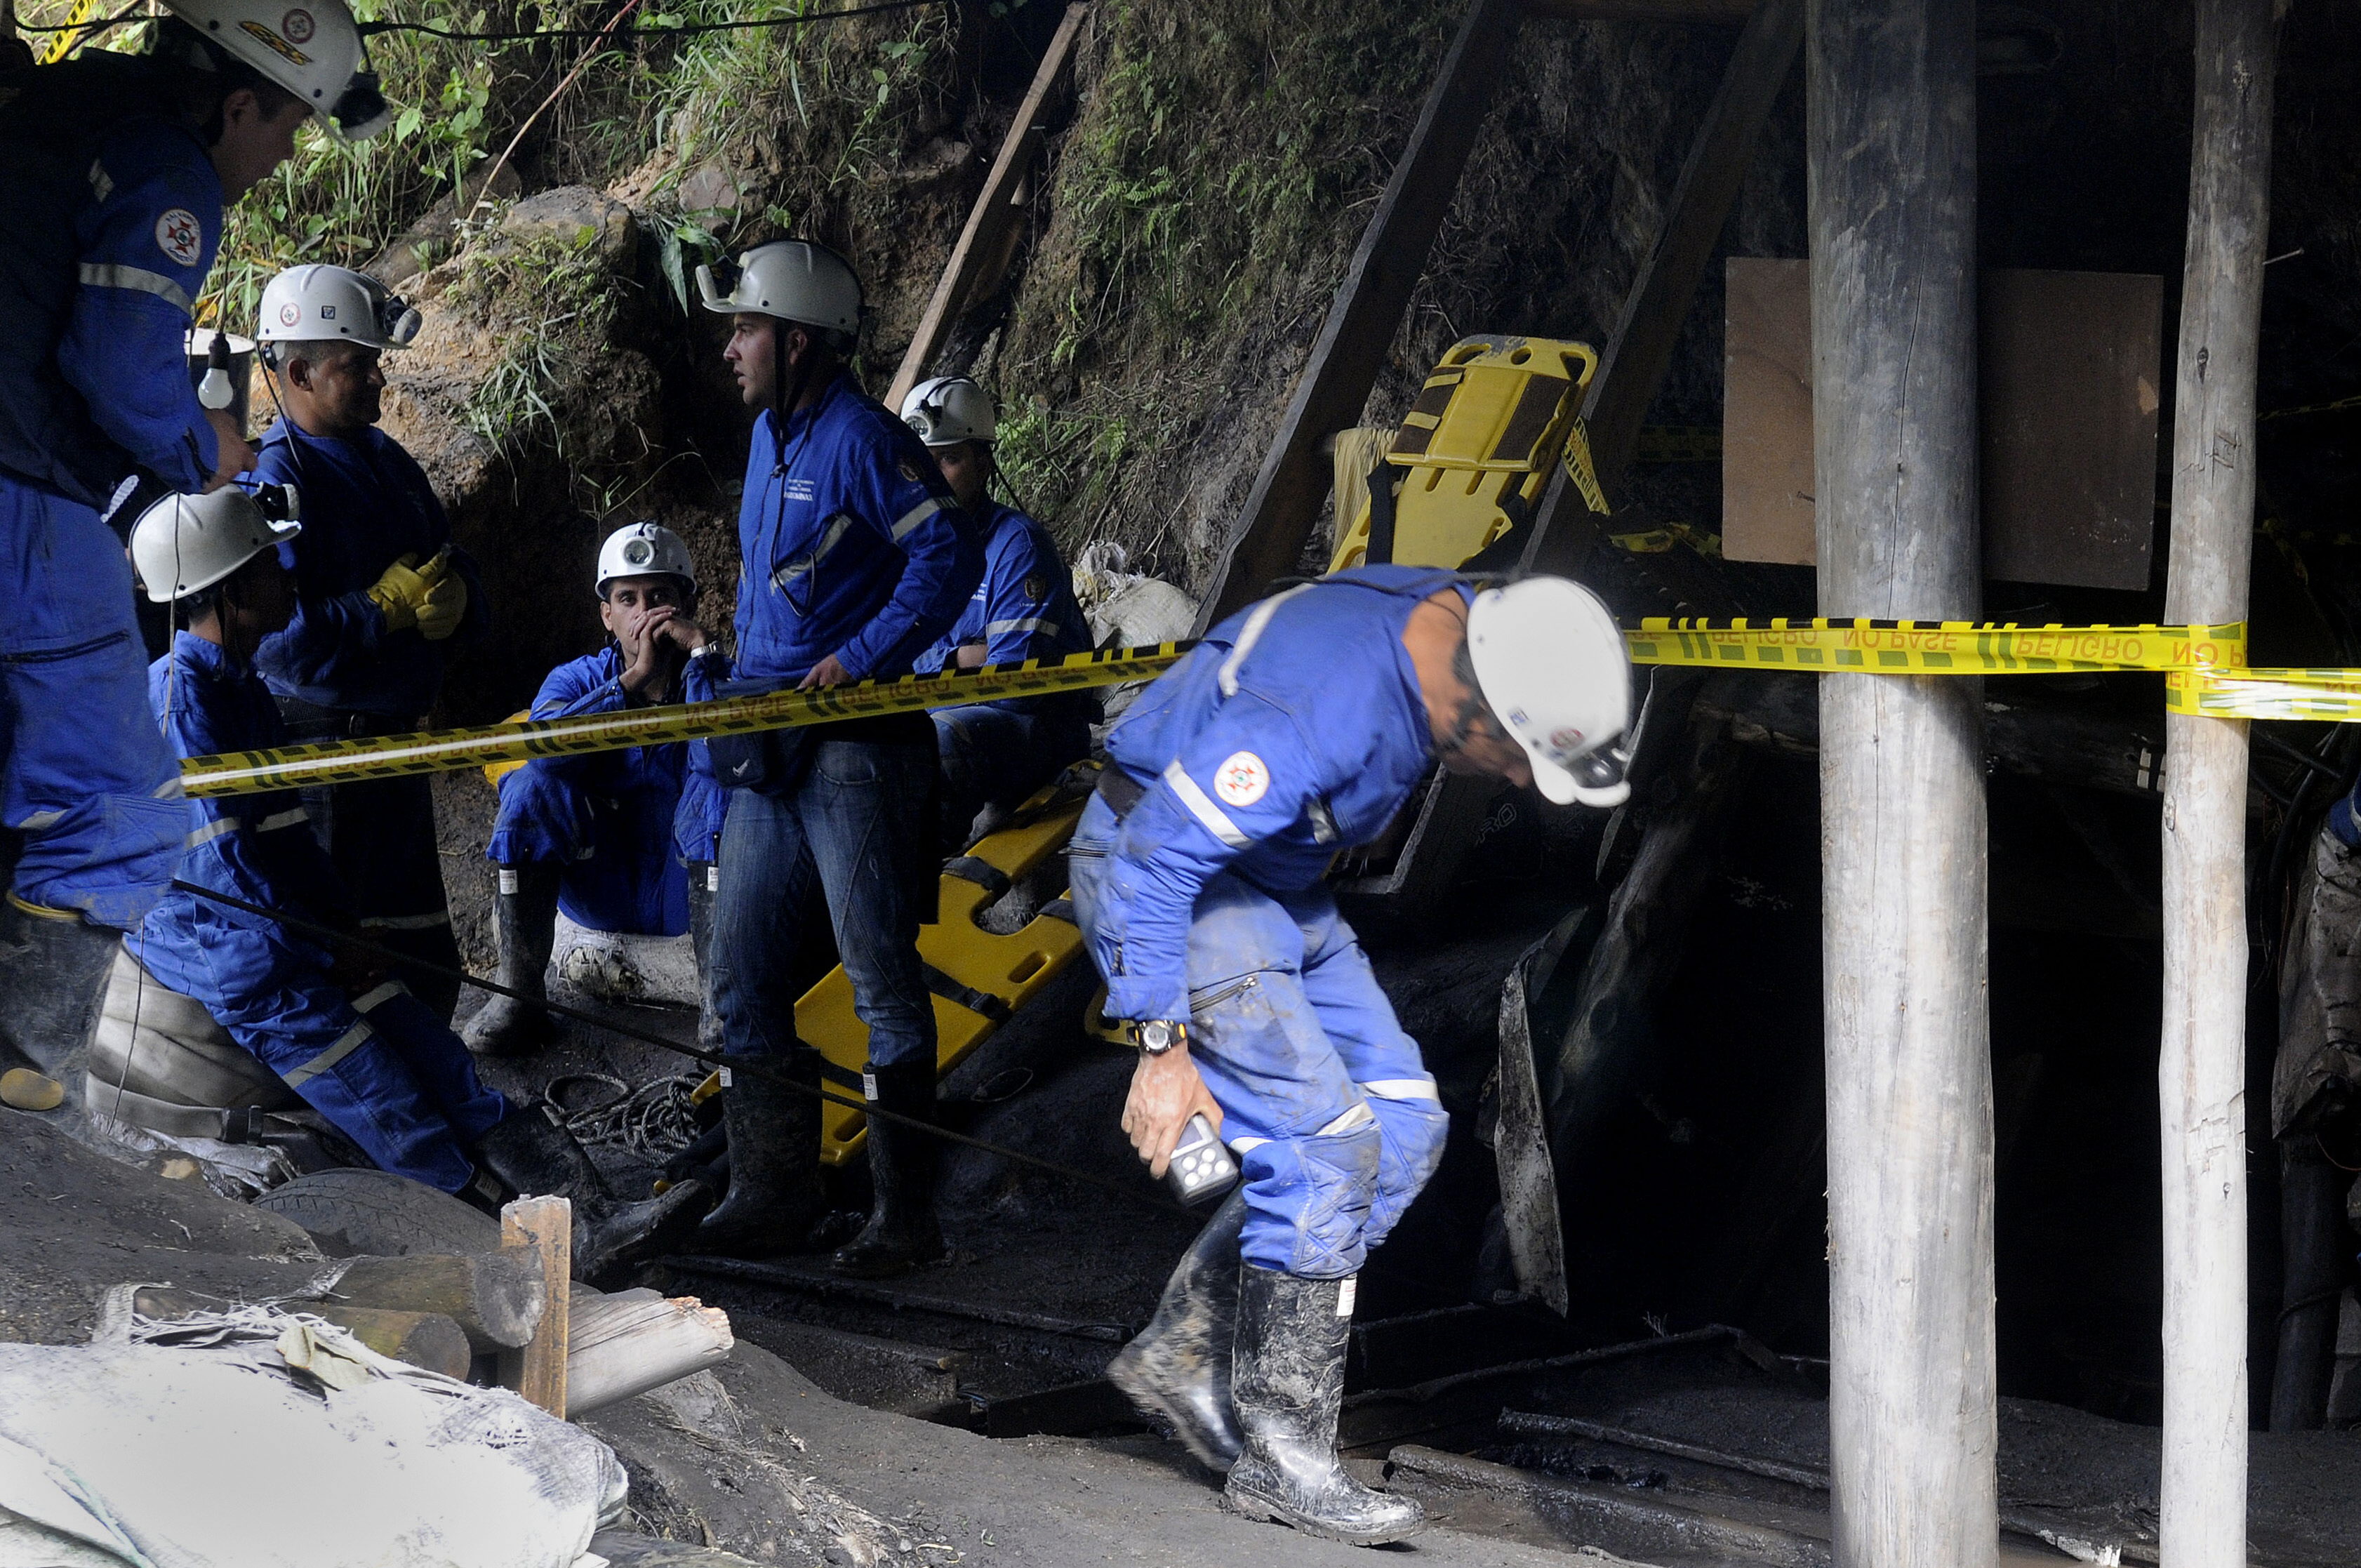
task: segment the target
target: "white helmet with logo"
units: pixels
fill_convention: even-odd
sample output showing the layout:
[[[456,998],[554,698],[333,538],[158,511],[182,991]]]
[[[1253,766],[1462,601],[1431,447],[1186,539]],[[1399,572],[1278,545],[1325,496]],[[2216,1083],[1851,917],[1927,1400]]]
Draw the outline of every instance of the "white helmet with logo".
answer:
[[[262,345],[343,340],[379,349],[406,348],[415,337],[421,323],[419,313],[364,272],[329,264],[304,264],[283,270],[267,285],[260,302],[256,337]]]
[[[302,532],[293,487],[265,487],[261,501],[236,485],[227,485],[206,495],[169,495],[147,508],[131,532],[130,551],[135,567],[151,602],[167,603],[224,581],[257,555]]]
[[[728,292],[721,291],[712,267],[698,267],[697,277],[704,308],[725,315],[749,312],[847,334],[857,333],[864,308],[861,285],[848,261],[829,247],[807,240],[783,240],[766,244],[743,253]]]
[[[996,434],[995,412],[989,394],[971,378],[961,376],[932,378],[916,387],[902,402],[901,417],[929,448],[950,447],[970,441],[992,442]]]
[[[609,584],[615,579],[656,575],[670,575],[685,580],[690,596],[696,592],[697,578],[694,566],[685,543],[672,531],[653,521],[644,521],[629,524],[609,535],[602,546],[598,560],[596,590],[600,599],[606,598]]]
[[[1551,802],[1604,806],[1619,806],[1630,794],[1621,758],[1611,747],[1631,722],[1631,673],[1624,638],[1605,605],[1589,591],[1566,579],[1543,575],[1478,593],[1469,609],[1466,638],[1477,684],[1488,705],[1529,757],[1538,789]]]
[[[361,34],[345,0],[165,0],[170,10],[213,46],[251,68],[306,104],[346,140],[357,141],[375,135],[390,121],[391,112],[368,63]]]

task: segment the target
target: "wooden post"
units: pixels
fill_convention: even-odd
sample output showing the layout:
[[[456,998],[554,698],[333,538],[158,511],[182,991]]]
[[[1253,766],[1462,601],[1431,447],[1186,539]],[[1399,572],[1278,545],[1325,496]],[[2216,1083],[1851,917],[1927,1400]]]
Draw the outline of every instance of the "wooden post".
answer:
[[[1993,1122],[1987,1008],[1987,849],[1980,681],[1833,673],[1820,678],[1820,707],[1830,1288],[1830,1440],[1834,1555],[1838,1568],[1993,1568],[1997,1553],[1993,1225]],[[1978,609],[1974,7],[1949,0],[1810,0],[1806,38],[1818,585],[1823,615],[1972,620]]]
[[[503,1247],[528,1250],[537,1257],[547,1293],[546,1306],[530,1340],[521,1348],[500,1356],[501,1383],[560,1420],[566,1416],[567,1358],[570,1337],[570,1255],[572,1216],[570,1201],[556,1196],[518,1199],[504,1207],[501,1217]]]
[[[1356,424],[1405,312],[1508,60],[1524,0],[1473,0],[1347,271],[1205,594],[1196,630],[1200,633],[1260,596],[1272,579],[1295,568],[1331,482],[1323,444],[1334,432]]]
[[[1011,257],[1015,226],[1023,213],[1018,197],[1040,139],[1038,126],[1044,108],[1070,68],[1087,7],[1080,3],[1070,5],[1007,130],[993,165],[889,389],[884,405],[898,415],[903,400],[921,379],[961,312],[995,287]]]
[[[2248,770],[2246,723],[2168,712],[2163,811],[2163,1025],[2159,1069],[2164,1226],[2163,1404],[2160,1552],[2169,1568],[2242,1568],[2246,1560],[2247,1290],[2244,1058],[2247,966],[2244,851]],[[2167,620],[2216,623],[2245,620],[2247,609],[2255,491],[2255,399],[2268,197],[2276,23],[2273,0],[2197,0],[2195,34],[2195,102],[2189,223],[2178,353]]]

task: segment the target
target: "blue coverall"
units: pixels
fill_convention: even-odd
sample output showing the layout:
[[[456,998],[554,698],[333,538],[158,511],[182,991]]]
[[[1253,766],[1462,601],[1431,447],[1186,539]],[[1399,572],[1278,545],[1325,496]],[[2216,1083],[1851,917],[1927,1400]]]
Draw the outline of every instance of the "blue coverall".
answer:
[[[689,929],[688,889],[683,864],[712,861],[725,800],[707,772],[690,767],[691,742],[534,760],[499,780],[500,809],[487,857],[500,866],[546,861],[561,867],[559,906],[570,920],[593,930],[671,937]],[[612,647],[559,666],[544,680],[530,711],[537,720],[622,710],[628,706],[620,680],[625,666],[619,648]]]
[[[916,947],[917,925],[931,917],[937,872],[932,803],[936,761],[923,717],[912,726],[886,724],[848,740],[833,725],[809,732],[808,753],[791,775],[758,789],[730,785],[720,851],[709,984],[730,1054],[784,1054],[794,1047],[792,976],[802,912],[816,876],[824,894],[873,1064],[935,1059],[934,1009]],[[982,576],[983,554],[971,524],[917,436],[841,372],[814,406],[791,413],[781,443],[768,410],[756,422],[739,519],[741,568],[736,622],[738,690],[794,686],[822,658],[833,653],[853,680],[899,674],[952,622]],[[729,668],[716,654],[689,661],[684,683],[690,700],[711,699]]]
[[[185,828],[177,768],[147,711],[144,654],[123,543],[91,508],[0,470],[0,549],[6,560],[7,612],[0,625],[0,817],[24,836],[12,896],[27,905],[79,911],[91,922],[128,928],[153,905],[174,872]],[[157,118],[120,123],[101,137],[90,177],[92,197],[74,215],[81,278],[55,359],[101,430],[138,464],[192,493],[214,472],[219,444],[189,382],[184,337],[221,235],[222,186],[205,149],[190,130]]]
[[[1374,841],[1408,798],[1431,758],[1431,726],[1401,631],[1419,602],[1464,580],[1446,571],[1388,565],[1345,572],[1258,603],[1225,620],[1135,702],[1106,739],[1112,764],[1147,791],[1120,820],[1103,795],[1088,804],[1070,846],[1072,896],[1114,1018],[1190,1020],[1191,1058],[1225,1117],[1222,1136],[1241,1157],[1247,1209],[1241,1252],[1255,1266],[1315,1278],[1352,1275],[1393,1226],[1439,1163],[1448,1124],[1434,1086],[1322,879],[1336,850]]]
[[[1058,658],[1093,647],[1088,623],[1072,595],[1071,575],[1048,532],[1027,515],[1007,506],[993,505],[982,527],[985,555],[983,579],[950,629],[915,661],[917,674],[955,671],[959,647],[982,643],[987,664]],[[1075,692],[932,709],[946,800],[943,817],[950,836],[961,836],[986,802],[1013,806],[1086,754],[1097,701],[1091,692]]]
[[[159,983],[197,1000],[224,1028],[384,1168],[456,1193],[475,1176],[468,1150],[509,1112],[502,1096],[480,1085],[466,1047],[397,980],[355,998],[331,978],[332,955],[325,948],[270,919],[172,890],[126,941]],[[181,807],[189,847],[181,879],[267,907],[332,924],[350,911],[347,895],[324,850],[304,828],[305,812],[296,791],[189,800]],[[163,735],[182,757],[285,745],[285,728],[264,681],[210,641],[181,630],[170,653],[148,669],[149,698]]]
[[[263,642],[256,662],[298,740],[398,733],[413,729],[438,699],[448,657],[483,637],[490,618],[476,565],[464,551],[452,551],[452,568],[469,589],[465,618],[452,638],[432,643],[414,627],[391,631],[368,590],[398,557],[415,554],[421,565],[452,540],[449,521],[423,469],[397,442],[372,426],[356,440],[313,436],[282,417],[260,442],[256,473],[269,483],[295,483],[301,495],[303,532],[292,543],[298,607],[291,625]],[[360,924],[375,938],[427,961],[456,967],[428,779],[412,775],[309,789],[304,795],[318,834],[354,898]],[[439,1010],[445,1007],[446,985],[421,981]]]

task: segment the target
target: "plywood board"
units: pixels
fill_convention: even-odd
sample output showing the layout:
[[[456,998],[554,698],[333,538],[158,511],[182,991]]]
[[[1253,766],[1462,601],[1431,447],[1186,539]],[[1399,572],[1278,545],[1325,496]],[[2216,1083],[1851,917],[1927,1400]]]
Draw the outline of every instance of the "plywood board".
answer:
[[[2011,269],[1986,274],[1981,305],[1982,509],[1986,576],[2002,580],[2128,589],[2148,587],[2153,534],[2161,334],[2162,280],[2151,276]],[[1812,416],[1808,262],[1733,258],[1728,263],[1723,541],[1730,560],[1813,565]]]

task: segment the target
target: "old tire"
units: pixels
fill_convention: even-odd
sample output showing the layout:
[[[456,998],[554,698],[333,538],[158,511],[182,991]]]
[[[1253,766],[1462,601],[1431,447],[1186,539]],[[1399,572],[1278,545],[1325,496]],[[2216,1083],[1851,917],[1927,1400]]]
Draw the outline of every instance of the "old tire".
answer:
[[[261,1195],[253,1206],[272,1211],[302,1226],[331,1255],[397,1256],[411,1254],[468,1254],[498,1250],[500,1245],[500,1223],[455,1197],[409,1179],[377,1169],[339,1168],[306,1175]]]

